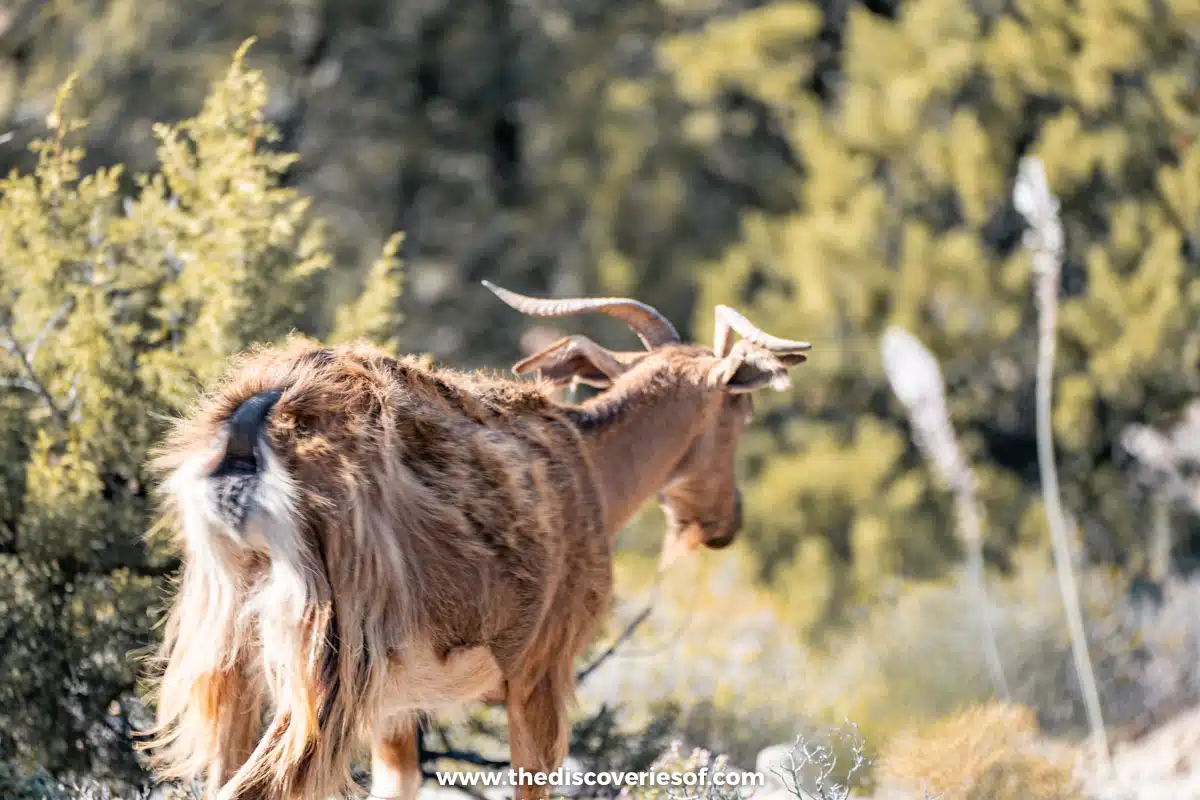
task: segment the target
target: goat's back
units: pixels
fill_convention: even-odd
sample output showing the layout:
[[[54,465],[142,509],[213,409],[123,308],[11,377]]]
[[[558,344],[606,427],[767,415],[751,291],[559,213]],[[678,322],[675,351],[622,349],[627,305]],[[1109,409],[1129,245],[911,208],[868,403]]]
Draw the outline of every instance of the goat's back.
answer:
[[[176,484],[168,509],[182,519],[182,534],[193,552],[207,547],[228,554],[225,569],[241,571],[239,583],[252,586],[277,558],[295,559],[299,572],[319,572],[340,615],[341,639],[361,645],[386,644],[389,657],[402,659],[411,647],[430,648],[440,656],[461,647],[489,646],[506,677],[538,670],[541,663],[582,647],[606,607],[611,586],[610,544],[602,531],[603,513],[578,431],[541,386],[484,375],[429,368],[413,357],[397,359],[364,343],[325,349],[299,339],[281,347],[258,350],[242,358],[194,412],[176,426],[156,461]],[[264,396],[261,429],[264,463],[231,471],[226,489],[204,489],[201,500],[178,490],[183,475],[212,484],[213,442],[225,442],[231,453],[237,433],[226,423],[235,411]],[[285,524],[262,524],[263,512],[282,518]]]

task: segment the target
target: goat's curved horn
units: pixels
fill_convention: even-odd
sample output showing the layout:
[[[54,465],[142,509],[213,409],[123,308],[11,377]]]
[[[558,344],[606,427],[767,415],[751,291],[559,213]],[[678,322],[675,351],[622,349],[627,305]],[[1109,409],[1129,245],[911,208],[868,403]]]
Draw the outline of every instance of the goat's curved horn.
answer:
[[[811,349],[811,344],[807,342],[782,339],[765,333],[733,308],[723,305],[716,305],[715,313],[714,353],[721,358],[729,354],[732,344],[731,332],[736,332],[745,339],[772,352],[782,354],[798,354]]]
[[[509,306],[525,314],[541,317],[560,317],[592,312],[598,312],[625,322],[639,337],[648,350],[661,346],[680,343],[681,339],[676,329],[659,311],[640,301],[624,298],[597,298],[541,299],[529,297],[501,288],[484,279],[482,284]]]

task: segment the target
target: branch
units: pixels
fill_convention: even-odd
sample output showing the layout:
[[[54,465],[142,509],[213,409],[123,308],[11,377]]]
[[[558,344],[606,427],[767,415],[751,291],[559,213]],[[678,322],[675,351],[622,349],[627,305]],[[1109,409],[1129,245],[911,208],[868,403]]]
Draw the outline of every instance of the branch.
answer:
[[[55,327],[65,314],[71,310],[74,304],[73,298],[68,297],[50,316],[35,337],[28,350],[27,356],[30,363],[34,360],[39,349],[49,332]]]
[[[40,395],[40,386],[26,378],[22,377],[4,377],[0,379],[0,387],[11,389],[22,390]]]
[[[510,762],[506,760],[489,759],[474,751],[453,749],[449,749],[438,751],[432,751],[423,749],[420,760],[422,764],[444,759],[455,761],[462,763],[494,769],[505,769],[510,767]]]
[[[423,728],[419,733],[418,740],[419,754],[418,759],[423,780],[436,779],[438,774],[432,769],[426,769],[426,766],[443,759],[494,769],[505,769],[511,766],[509,761],[489,759],[474,751],[459,750],[451,747],[445,730],[439,726],[438,730],[445,746],[443,750],[431,750],[426,747],[424,735],[427,731]],[[467,785],[455,784],[449,787],[478,800],[486,800],[486,796]]]
[[[583,681],[606,661],[615,654],[618,649],[630,638],[649,616],[655,606],[651,601],[626,627],[610,646],[603,651],[598,657],[576,674],[576,684]]]
[[[17,555],[20,542],[18,531],[15,524],[7,521],[0,520],[0,533],[5,534],[5,538],[0,539],[0,555]]]
[[[17,358],[25,372],[30,390],[39,395],[60,422],[66,422],[66,416],[59,407],[50,393],[39,379],[33,366],[31,358],[20,345],[17,340],[9,320],[5,320],[2,327],[9,337],[0,341],[0,347]]]
[[[172,576],[178,568],[179,564],[173,560],[161,565],[151,565],[146,563],[134,564],[115,564],[109,566],[89,564],[73,556],[68,555],[52,559],[52,562],[68,580],[73,581],[81,577],[110,575],[112,571],[119,569],[128,571],[139,577],[155,578],[168,577]]]
[[[445,728],[435,722],[430,721],[438,734],[443,746],[442,750],[432,750],[426,746],[426,735],[429,731],[428,723],[421,725],[418,731],[418,761],[422,766],[443,759],[494,769],[502,769],[510,767],[510,762],[506,761],[487,758],[475,751],[461,750],[454,747]],[[435,777],[432,773],[422,773],[427,777]]]
[[[79,387],[80,373],[77,371],[72,377],[71,383],[68,389],[66,400],[66,406],[63,413],[69,419],[73,421],[78,421],[79,401],[79,395],[78,391]]]

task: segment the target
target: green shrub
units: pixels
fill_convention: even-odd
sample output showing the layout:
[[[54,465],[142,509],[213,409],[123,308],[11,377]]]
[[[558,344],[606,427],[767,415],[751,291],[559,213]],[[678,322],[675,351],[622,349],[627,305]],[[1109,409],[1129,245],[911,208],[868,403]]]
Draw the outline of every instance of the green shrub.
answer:
[[[281,181],[294,156],[271,149],[278,135],[263,121],[268,89],[262,75],[243,66],[244,45],[195,118],[157,127],[158,165],[152,173],[129,176],[120,165],[83,173],[84,151],[72,143],[85,124],[70,115],[70,81],[62,90],[48,122],[49,137],[32,145],[37,164],[28,175],[15,172],[0,182],[0,525],[0,762],[10,765],[10,783],[41,773],[136,781],[144,775],[131,747],[131,734],[148,715],[138,696],[136,651],[149,645],[176,560],[157,540],[144,542],[153,495],[143,464],[167,416],[178,409],[240,348],[281,337],[301,324],[322,272],[331,262],[320,221],[311,216],[307,199]],[[334,339],[366,333],[385,340],[398,323],[396,238],[367,278],[367,290],[333,331],[305,331]]]
[[[597,280],[604,292],[631,292],[656,305],[694,298],[693,332],[711,331],[713,305],[731,303],[771,333],[813,341],[814,347],[791,392],[764,398],[740,456],[747,477],[747,529],[763,573],[779,582],[817,635],[853,620],[858,608],[885,597],[888,579],[942,577],[963,557],[949,520],[950,498],[918,458],[879,361],[879,336],[893,322],[917,335],[944,364],[952,421],[977,469],[987,551],[995,567],[1018,548],[1046,538],[1030,399],[1035,369],[1036,314],[1011,186],[1020,156],[1039,155],[1061,204],[1066,246],[1053,420],[1065,503],[1088,532],[1089,558],[1117,563],[1143,550],[1141,501],[1125,492],[1129,479],[1112,444],[1124,425],[1173,415],[1200,391],[1194,324],[1200,296],[1200,255],[1195,232],[1200,196],[1188,189],[1200,179],[1195,76],[1200,62],[1189,35],[1200,19],[1193,1],[1067,4],[1050,0],[997,3],[945,0],[837,4],[779,0],[712,11],[712,4],[672,4],[671,31],[655,39],[651,75],[615,76],[598,99],[611,113],[589,219]]]

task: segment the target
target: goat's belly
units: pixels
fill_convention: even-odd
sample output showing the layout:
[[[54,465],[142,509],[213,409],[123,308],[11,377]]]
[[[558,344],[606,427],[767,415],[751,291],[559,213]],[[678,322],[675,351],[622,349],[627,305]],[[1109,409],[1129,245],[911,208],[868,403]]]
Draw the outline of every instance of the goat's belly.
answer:
[[[488,647],[453,649],[444,660],[437,658],[431,648],[425,647],[413,649],[389,668],[388,685],[385,701],[387,715],[424,710],[432,711],[443,707],[459,705],[502,693],[503,677],[499,666]]]

